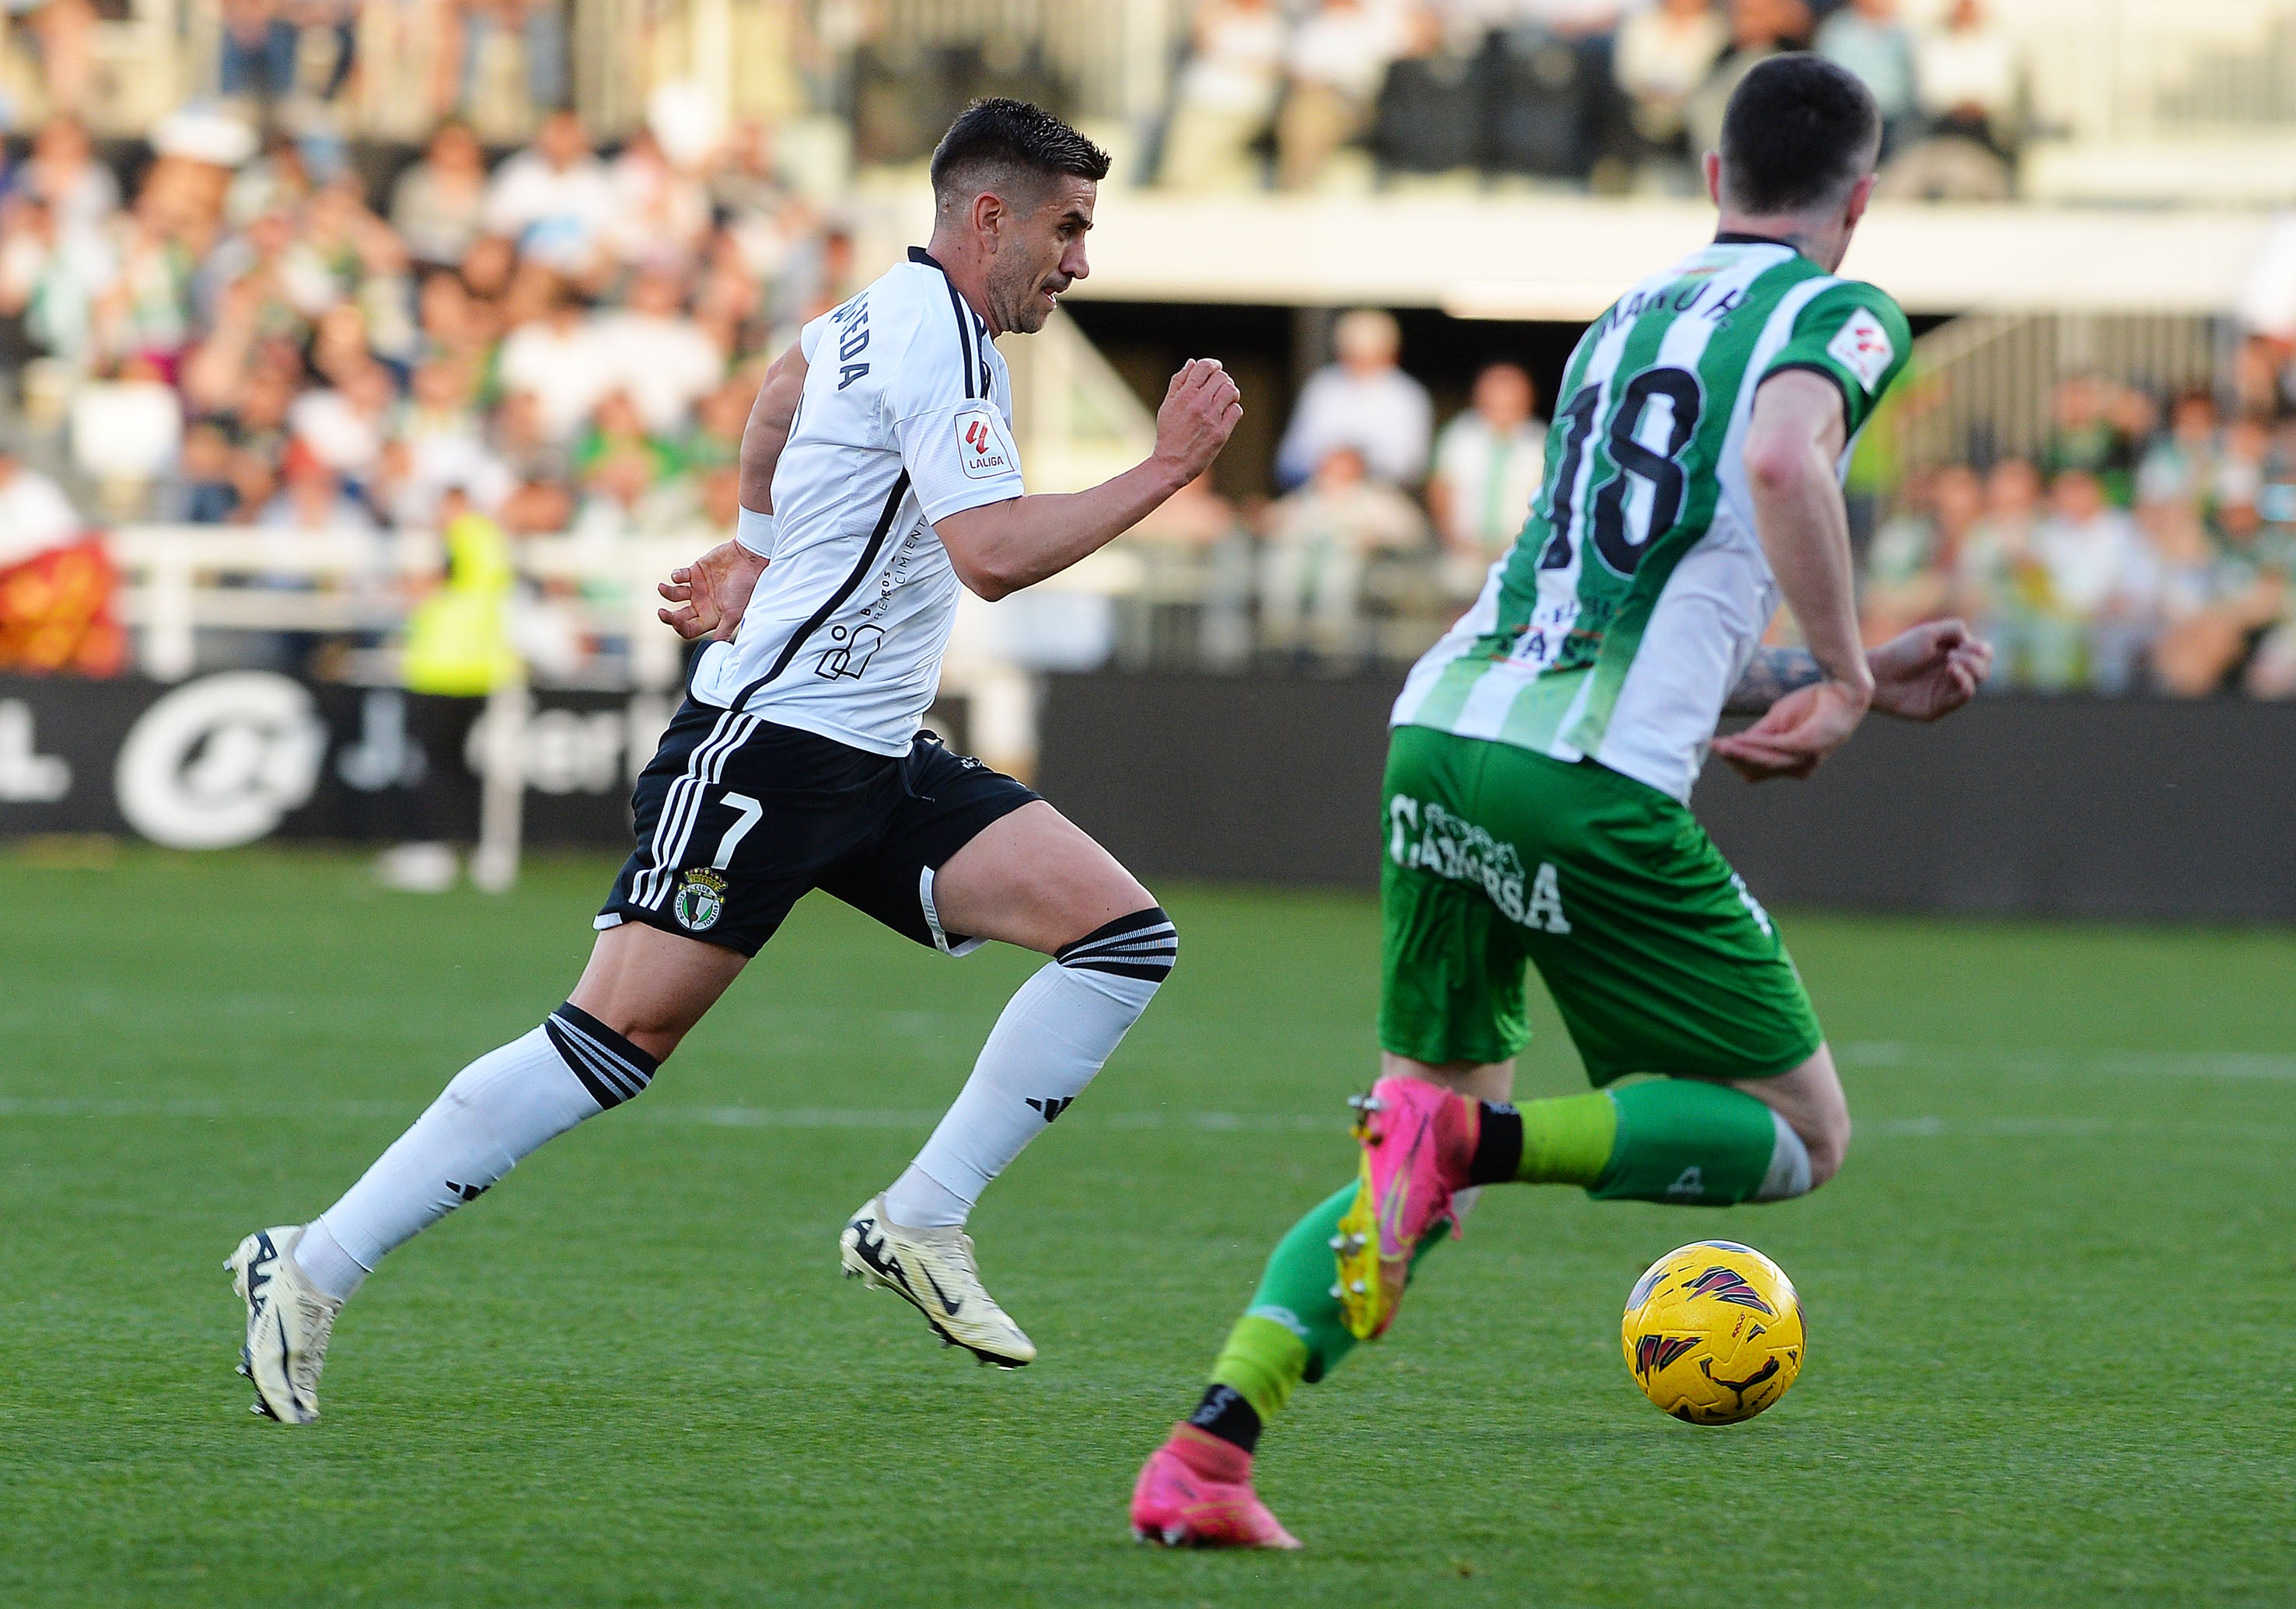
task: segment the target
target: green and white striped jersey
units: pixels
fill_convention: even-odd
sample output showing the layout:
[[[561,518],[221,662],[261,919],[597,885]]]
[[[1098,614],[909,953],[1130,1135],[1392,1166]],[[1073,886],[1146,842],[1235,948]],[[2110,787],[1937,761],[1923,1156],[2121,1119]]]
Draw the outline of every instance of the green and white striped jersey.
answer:
[[[1783,243],[1727,234],[1636,287],[1590,326],[1572,355],[1548,443],[1546,476],[1513,550],[1495,564],[1476,604],[1413,668],[1390,721],[1516,745],[1562,759],[1591,759],[1686,802],[1727,693],[1749,666],[1780,597],[1758,538],[1742,461],[1744,437],[1759,382],[1783,369],[1808,368],[1832,377],[1841,388],[1851,444],[1910,355],[1910,331],[1896,303],[1873,285],[1833,277]]]

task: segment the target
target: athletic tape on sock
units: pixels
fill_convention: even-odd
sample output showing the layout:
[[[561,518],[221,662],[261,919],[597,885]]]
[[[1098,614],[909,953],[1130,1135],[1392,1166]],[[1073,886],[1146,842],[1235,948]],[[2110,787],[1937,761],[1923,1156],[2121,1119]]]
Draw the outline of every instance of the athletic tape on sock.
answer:
[[[1811,1163],[1804,1140],[1775,1110],[1771,1114],[1775,1130],[1775,1146],[1767,1170],[1753,1197],[1761,1202],[1788,1199],[1806,1194],[1813,1188]]]
[[[610,1109],[644,1091],[658,1070],[659,1062],[620,1034],[569,1002],[559,1007],[542,1026],[569,1068],[603,1109]]]
[[[1054,959],[1062,967],[1112,974],[1160,984],[1169,974],[1177,960],[1177,929],[1160,906],[1152,906],[1119,918],[1055,952]]]

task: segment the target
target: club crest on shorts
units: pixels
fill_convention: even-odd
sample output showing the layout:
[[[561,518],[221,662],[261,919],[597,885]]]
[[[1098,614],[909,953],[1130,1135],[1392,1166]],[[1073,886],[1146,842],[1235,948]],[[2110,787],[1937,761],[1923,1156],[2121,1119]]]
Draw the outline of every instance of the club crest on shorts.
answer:
[[[714,926],[724,911],[723,896],[728,879],[711,870],[694,870],[685,872],[673,903],[673,913],[680,925],[691,932],[702,932]]]

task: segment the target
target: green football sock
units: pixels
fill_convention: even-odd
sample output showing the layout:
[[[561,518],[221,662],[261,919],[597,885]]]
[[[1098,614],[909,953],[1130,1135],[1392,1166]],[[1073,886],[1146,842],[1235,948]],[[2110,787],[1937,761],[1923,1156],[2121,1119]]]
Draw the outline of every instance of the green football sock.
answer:
[[[1488,1102],[1482,1109],[1473,1180],[1578,1184],[1599,1199],[1636,1199],[1684,1205],[1724,1205],[1800,1194],[1809,1187],[1806,1153],[1800,1141],[1763,1102],[1725,1084],[1663,1077],[1585,1095],[1528,1102],[1519,1108]]]
[[[1275,1249],[1246,1313],[1233,1329],[1210,1376],[1212,1384],[1228,1386],[1246,1400],[1263,1424],[1280,1411],[1299,1383],[1317,1383],[1357,1345],[1357,1339],[1346,1327],[1334,1289],[1338,1270],[1330,1243],[1357,1188],[1352,1180],[1297,1222]],[[1436,1244],[1449,1237],[1449,1225],[1442,1222],[1423,1237],[1414,1254],[1414,1270]]]
[[[1728,1085],[1682,1078],[1661,1078],[1624,1085],[1604,1092],[1617,1112],[1617,1132],[1611,1158],[1590,1191],[1597,1199],[1632,1199],[1682,1205],[1734,1205],[1760,1197],[1782,1147],[1800,1148],[1766,1104]],[[1800,1188],[1808,1188],[1805,1166]]]

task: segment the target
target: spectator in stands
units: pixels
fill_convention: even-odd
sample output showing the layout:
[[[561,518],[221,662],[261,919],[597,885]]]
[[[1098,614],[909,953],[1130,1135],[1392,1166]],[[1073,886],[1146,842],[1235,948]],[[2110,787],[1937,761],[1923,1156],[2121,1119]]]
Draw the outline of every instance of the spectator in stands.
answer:
[[[1954,0],[1940,26],[1923,32],[1916,46],[1914,72],[1923,136],[1893,160],[1877,185],[1876,195],[1890,199],[1998,200],[2009,199],[2013,185],[2010,163],[2020,144],[2023,72],[2014,43],[1988,16],[1980,0]]]
[[[2267,561],[2260,543],[2263,523],[2252,500],[2226,502],[2217,510],[2215,541],[2198,521],[2175,519],[2162,523],[2152,533],[2161,572],[2161,631],[2151,651],[2154,682],[2161,690],[2180,697],[2202,697],[2219,690],[2235,676],[2257,639],[2281,617],[2287,595],[2288,576]]]
[[[120,189],[111,170],[96,160],[87,131],[76,117],[66,115],[51,118],[36,135],[30,154],[12,176],[9,187],[45,204],[61,232],[99,231],[108,225],[120,206]]]
[[[2158,623],[2160,568],[2130,517],[2110,502],[2099,473],[2076,467],[2060,471],[2052,484],[2049,513],[2035,532],[2035,550],[2046,576],[2046,627],[2036,644],[2035,682],[2053,690],[2084,685],[2095,691],[2116,695],[2132,690]]]
[[[1502,363],[1487,365],[1476,378],[1469,408],[1449,422],[1436,439],[1426,496],[1441,546],[1441,577],[1446,594],[1456,602],[1472,600],[1480,591],[1488,565],[1510,548],[1521,528],[1543,478],[1546,421],[1534,416],[1535,390],[1529,375],[1515,363]]]
[[[37,45],[46,97],[51,110],[71,118],[86,110],[95,66],[95,29],[100,17],[93,0],[12,0],[9,9],[20,18],[26,32]]]
[[[401,173],[393,189],[389,218],[414,263],[424,265],[451,267],[460,265],[482,231],[488,182],[484,156],[477,139],[466,125],[449,120],[434,131],[423,158]]]
[[[1298,26],[1287,53],[1289,86],[1277,118],[1277,183],[1287,191],[1312,189],[1323,179],[1332,156],[1367,130],[1386,68],[1410,44],[1409,14],[1389,0],[1323,0]]]
[[[544,429],[554,440],[566,441],[580,426],[613,380],[612,364],[572,284],[554,276],[547,282],[545,312],[512,328],[501,345],[499,379],[505,390],[531,392],[537,399]]]
[[[614,199],[613,226],[609,234],[612,250],[620,262],[685,270],[692,265],[709,231],[712,219],[709,189],[698,170],[674,163],[652,127],[641,125],[610,167],[609,177]]]
[[[2145,447],[2136,474],[2136,505],[2140,519],[2150,527],[2174,514],[2198,520],[2214,486],[2223,446],[2219,420],[2213,394],[2198,387],[2178,395],[2171,408],[2169,429]]]
[[[2117,405],[2120,389],[2094,375],[2081,374],[2061,380],[2054,395],[2052,429],[2043,456],[2043,469],[2053,478],[2068,470],[2079,470],[2095,478],[2107,498],[2116,508],[2128,508],[2134,502],[2135,444],[2125,426],[2126,415]]]
[[[1276,456],[1277,484],[1290,488],[1305,481],[1334,448],[1344,445],[1357,450],[1373,478],[1397,486],[1416,486],[1426,472],[1431,428],[1431,407],[1423,387],[1399,369],[1400,330],[1390,314],[1364,308],[1341,314],[1333,328],[1336,361],[1311,376],[1302,389]]]
[[[375,472],[390,430],[398,393],[389,371],[368,356],[334,386],[307,390],[291,407],[287,421],[292,440],[313,461],[356,486],[365,484]]]
[[[0,315],[20,317],[27,343],[78,371],[94,366],[100,355],[96,342],[95,304],[117,271],[109,243],[95,231],[62,229],[49,205],[28,196],[16,196],[0,206]]]
[[[1816,32],[1816,51],[1857,75],[1873,94],[1883,119],[1883,158],[1890,155],[1908,128],[1916,110],[1914,37],[1898,15],[1898,0],[1854,0],[1825,19]]]
[[[1165,657],[1159,651],[1175,633],[1168,628],[1174,618],[1195,611],[1193,641],[1180,643],[1182,661],[1207,669],[1233,672],[1245,668],[1251,652],[1250,601],[1254,590],[1254,552],[1250,526],[1235,506],[1214,489],[1209,471],[1149,514],[1121,540],[1145,562],[1146,577],[1136,604],[1145,617],[1144,659],[1152,663]]]
[[[282,0],[221,0],[221,23],[217,70],[219,93],[227,97],[248,97],[265,102],[283,98],[293,91],[300,33]]]
[[[641,269],[632,280],[624,307],[598,318],[593,332],[610,382],[627,390],[648,431],[667,438],[681,431],[694,404],[723,380],[728,354],[683,311],[678,279],[672,268],[658,265]]]
[[[1309,482],[1270,505],[1265,526],[1260,591],[1262,643],[1279,652],[1311,647],[1326,660],[1343,664],[1360,658],[1365,649],[1360,616],[1366,568],[1374,554],[1423,550],[1428,534],[1424,518],[1407,495],[1368,475],[1364,453],[1350,445],[1328,449]]]
[[[614,223],[615,193],[606,168],[593,156],[583,124],[573,112],[562,110],[546,117],[531,147],[507,159],[491,178],[482,216],[488,232],[512,241],[521,257],[577,279],[595,275],[605,265],[605,243]]]
[[[1178,74],[1161,157],[1160,177],[1164,187],[1199,192],[1244,190],[1259,186],[1263,167],[1255,149],[1268,128],[1282,92],[1288,22],[1272,0],[1200,0],[1193,27],[1190,55]]]
[[[459,104],[466,114],[491,109],[522,88],[528,106],[536,110],[562,110],[570,99],[570,68],[566,13],[560,0],[463,0],[456,9],[461,29],[462,65]],[[500,47],[516,41],[524,82],[516,84],[500,66],[506,58]]]
[[[1646,165],[1660,165],[1681,189],[1694,178],[1690,165],[1698,154],[1686,149],[1685,118],[1691,97],[1711,73],[1730,42],[1730,29],[1709,0],[1660,0],[1629,14],[1620,27],[1612,61],[1616,82],[1628,100],[1628,114],[1634,133],[1642,146]]]
[[[1867,643],[1882,642],[1913,625],[1955,612],[1955,577],[1962,568],[1964,552],[1985,510],[1985,490],[1974,469],[1956,463],[1941,469],[1924,479],[1909,483],[1906,506],[1880,527],[1869,551],[1861,607],[1862,631]]]
[[[81,520],[59,486],[49,478],[23,465],[11,443],[0,437],[0,566],[13,565],[74,540],[83,528]]]
[[[221,524],[230,518],[238,502],[233,477],[234,453],[229,436],[221,424],[210,421],[193,425],[186,434],[181,457],[179,480],[168,516],[195,524]]]
[[[1986,478],[1983,511],[1963,543],[1949,578],[1953,611],[1969,619],[1973,628],[1997,644],[1997,685],[2005,690],[2027,681],[2032,620],[2046,596],[2046,582],[2033,542],[2039,518],[2042,482],[2032,463],[2013,457],[1997,463]]]
[[[1810,11],[1803,0],[1729,0],[1730,44],[1710,75],[1688,100],[1683,112],[1692,151],[1702,152],[1718,149],[1724,112],[1727,100],[1747,71],[1762,60],[1799,45],[1808,38],[1811,25]]]

